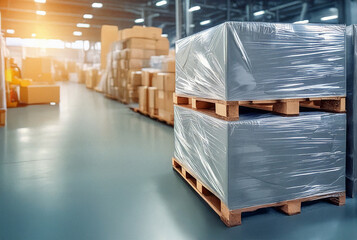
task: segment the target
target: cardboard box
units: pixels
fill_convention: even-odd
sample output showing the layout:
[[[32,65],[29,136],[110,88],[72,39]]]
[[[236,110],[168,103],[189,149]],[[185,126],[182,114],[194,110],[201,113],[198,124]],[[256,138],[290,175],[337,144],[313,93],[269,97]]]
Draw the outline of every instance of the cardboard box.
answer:
[[[49,103],[53,102],[58,103],[60,102],[60,87],[56,85],[30,85],[26,87],[20,87],[20,102],[27,104],[40,104]]]
[[[90,69],[86,71],[86,87],[91,89],[95,87],[96,87],[98,80],[98,70],[96,69]]]
[[[128,40],[124,43],[124,47],[126,48],[137,49],[144,49],[155,50],[156,48],[156,40],[149,39],[137,38],[133,38]]]
[[[161,38],[162,30],[161,28],[152,27],[134,26],[131,28],[129,28],[121,30],[120,36],[121,40],[126,40],[132,38],[140,38],[155,39],[159,39]]]
[[[150,108],[157,109],[157,103],[156,105],[157,97],[157,88],[155,87],[148,87],[148,107]]]
[[[69,73],[75,73],[76,71],[76,62],[72,61],[67,61],[66,64],[66,71]]]
[[[165,92],[162,90],[157,90],[157,94],[156,103],[158,109],[163,109],[164,111],[165,107]]]
[[[168,55],[169,53],[169,46],[170,48],[169,40],[167,38],[163,37],[162,37],[156,41],[156,56],[164,55]]]
[[[155,55],[158,56],[164,55],[168,55],[168,51],[170,50],[164,50],[156,49],[155,51]]]
[[[164,105],[164,110],[168,112],[172,112],[172,115],[174,111],[173,96],[173,92],[169,91],[170,92],[164,92],[164,100],[165,98]]]
[[[51,59],[43,58],[26,58],[22,60],[22,78],[31,79],[34,81],[39,82],[51,82],[53,81],[52,76],[52,64]]]
[[[156,55],[156,51],[155,50],[145,49],[125,49],[121,51],[120,52],[120,57],[124,59],[150,59],[150,57]]]
[[[152,86],[157,87],[157,89],[167,91],[171,91],[171,92],[175,91],[175,73],[157,73],[154,79],[153,80]]]
[[[174,120],[174,114],[173,112],[169,112],[163,109],[158,109],[158,113],[159,117],[169,122],[175,121]]]
[[[173,58],[166,58],[168,59],[164,59],[164,61],[162,63],[162,72],[169,72],[174,73],[175,71],[175,59]]]
[[[144,59],[131,59],[127,60],[121,59],[120,62],[120,68],[123,69],[141,69],[149,66],[150,64],[150,60]]]
[[[128,97],[131,98],[139,98],[139,94],[138,89],[133,90],[129,90],[128,88]]]
[[[142,81],[142,72],[140,71],[130,71],[129,84],[131,84],[133,86],[140,86]]]
[[[106,68],[107,60],[107,55],[111,48],[112,43],[118,40],[118,27],[116,26],[106,25],[102,25],[101,32],[101,69],[105,69]]]
[[[150,108],[149,109],[149,115],[152,116],[157,116],[158,114],[158,109]]]
[[[142,112],[146,113],[148,110],[148,87],[146,86],[142,86],[138,88],[139,98],[139,108]]]
[[[155,75],[160,71],[156,69],[146,68],[147,69],[142,69],[142,84],[140,85],[147,86],[152,86],[152,80],[154,76]]]

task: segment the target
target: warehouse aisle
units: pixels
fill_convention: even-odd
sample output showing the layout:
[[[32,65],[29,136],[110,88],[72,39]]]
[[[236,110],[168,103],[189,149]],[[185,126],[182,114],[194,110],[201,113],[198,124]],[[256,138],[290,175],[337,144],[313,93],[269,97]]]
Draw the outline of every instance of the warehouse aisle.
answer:
[[[338,207],[326,202],[304,205],[300,215],[289,217],[273,209],[261,210],[256,214],[244,214],[241,226],[229,229],[225,227],[219,218],[171,168],[171,158],[174,146],[172,128],[132,112],[126,106],[105,98],[101,94],[87,90],[82,84],[66,83],[61,85],[61,102],[60,106],[39,105],[9,110],[7,129],[0,129],[0,239],[102,239],[230,239],[234,238],[255,239],[267,238],[278,239],[300,239],[304,237],[310,239],[357,239],[357,199],[347,199],[346,207]]]

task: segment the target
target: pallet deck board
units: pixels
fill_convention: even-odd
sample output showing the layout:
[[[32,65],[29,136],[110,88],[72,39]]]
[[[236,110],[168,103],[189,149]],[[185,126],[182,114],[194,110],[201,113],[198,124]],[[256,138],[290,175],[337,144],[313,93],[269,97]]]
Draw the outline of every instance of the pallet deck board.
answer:
[[[300,112],[300,107],[318,109],[322,111],[341,113],[346,113],[346,99],[344,96],[338,97],[303,98],[291,99],[267,100],[239,101],[228,101],[209,99],[183,95],[174,94],[173,97],[174,104],[195,110],[226,121],[234,121],[239,120],[239,108],[240,106],[248,108],[252,108],[272,112],[284,116],[298,116]]]
[[[249,207],[239,209],[231,210],[212,192],[201,182],[181,164],[174,158],[172,158],[172,167],[199,195],[219,216],[224,223],[229,227],[237,226],[241,224],[241,214],[244,212],[251,212],[259,209],[273,207],[278,207],[282,211],[288,215],[293,215],[301,213],[301,202],[308,202],[323,199],[327,199],[332,203],[336,205],[341,206],[345,204],[346,195],[345,192],[339,192],[296,199],[289,200],[275,203]]]

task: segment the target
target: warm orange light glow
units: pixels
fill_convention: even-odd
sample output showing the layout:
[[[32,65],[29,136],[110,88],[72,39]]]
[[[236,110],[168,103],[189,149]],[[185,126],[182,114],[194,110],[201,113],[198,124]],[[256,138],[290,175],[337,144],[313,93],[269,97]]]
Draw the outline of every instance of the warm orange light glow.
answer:
[[[74,31],[73,34],[75,36],[82,36],[82,32],[78,31]]]
[[[91,14],[84,14],[83,17],[85,19],[92,19],[93,17],[93,15]]]
[[[89,28],[90,26],[90,24],[84,23],[79,23],[78,22],[77,27],[82,28]]]
[[[38,15],[42,15],[42,16],[46,15],[46,11],[43,11],[40,10],[36,11],[37,16]]]

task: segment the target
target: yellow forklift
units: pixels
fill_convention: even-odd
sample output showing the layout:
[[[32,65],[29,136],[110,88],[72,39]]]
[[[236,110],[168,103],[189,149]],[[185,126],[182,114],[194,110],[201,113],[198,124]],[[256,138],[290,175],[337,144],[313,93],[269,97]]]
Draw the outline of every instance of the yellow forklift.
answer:
[[[19,104],[19,86],[23,87],[27,86],[31,84],[31,80],[27,79],[22,79],[21,75],[21,71],[17,64],[15,63],[13,58],[5,58],[5,71],[6,91],[7,107],[9,108],[13,108],[18,106]]]

